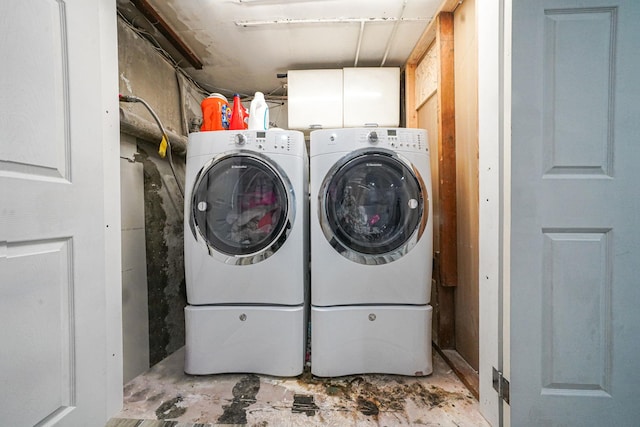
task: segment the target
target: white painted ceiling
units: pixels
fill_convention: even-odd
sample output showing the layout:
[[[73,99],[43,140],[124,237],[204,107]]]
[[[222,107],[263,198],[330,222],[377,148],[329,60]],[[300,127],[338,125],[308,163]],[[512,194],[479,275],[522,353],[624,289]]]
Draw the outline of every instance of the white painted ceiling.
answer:
[[[181,68],[209,91],[230,95],[236,92],[248,97],[258,90],[271,95],[286,95],[286,78],[278,78],[277,74],[296,69],[316,69],[354,67],[402,66],[440,4],[442,0],[147,0],[204,64],[202,69],[196,70],[152,27],[129,0],[118,0],[118,11],[136,26],[146,29],[179,64]]]

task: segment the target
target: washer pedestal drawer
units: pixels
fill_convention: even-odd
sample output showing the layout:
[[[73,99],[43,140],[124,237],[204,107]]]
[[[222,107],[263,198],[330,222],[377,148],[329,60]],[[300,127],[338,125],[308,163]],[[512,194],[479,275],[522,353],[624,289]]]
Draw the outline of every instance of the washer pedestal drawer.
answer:
[[[314,376],[327,377],[367,373],[376,373],[421,376],[432,374],[432,358],[431,335],[432,307],[428,305],[422,306],[363,306],[311,307],[311,371]]]
[[[290,307],[272,306],[185,306],[185,373],[199,375],[236,372],[255,373],[277,376],[297,376],[303,372],[305,353],[305,326],[304,305]]]

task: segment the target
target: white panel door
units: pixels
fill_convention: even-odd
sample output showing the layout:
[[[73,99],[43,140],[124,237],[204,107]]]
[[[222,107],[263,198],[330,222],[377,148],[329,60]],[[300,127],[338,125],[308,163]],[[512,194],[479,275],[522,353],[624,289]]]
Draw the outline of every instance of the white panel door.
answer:
[[[640,2],[634,0],[513,0],[511,272],[511,418],[513,426],[638,426],[640,415],[638,388],[640,384],[640,275],[640,185]]]
[[[6,0],[0,3],[0,158],[0,344],[0,424],[8,426],[102,426],[122,401],[120,310],[120,245],[118,143],[117,60],[115,0]]]

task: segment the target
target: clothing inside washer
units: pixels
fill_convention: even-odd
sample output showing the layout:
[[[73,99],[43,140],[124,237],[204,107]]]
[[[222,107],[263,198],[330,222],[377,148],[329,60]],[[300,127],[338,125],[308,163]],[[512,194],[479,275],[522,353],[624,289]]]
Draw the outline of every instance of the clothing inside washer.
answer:
[[[208,170],[194,194],[194,215],[197,225],[210,245],[222,252],[235,255],[254,253],[268,246],[279,234],[284,224],[287,211],[286,192],[282,182],[267,165],[255,158],[238,156],[225,159],[214,165]]]
[[[349,246],[361,252],[379,254],[391,251],[402,245],[413,233],[420,222],[423,206],[419,183],[406,167],[388,157],[370,154],[353,160],[341,168],[335,175],[328,189],[327,206],[327,216],[338,238]]]

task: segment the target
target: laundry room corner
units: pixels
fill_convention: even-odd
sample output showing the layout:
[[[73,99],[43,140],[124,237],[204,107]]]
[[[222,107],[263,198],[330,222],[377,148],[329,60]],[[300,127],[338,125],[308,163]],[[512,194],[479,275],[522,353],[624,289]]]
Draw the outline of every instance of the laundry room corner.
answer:
[[[140,98],[152,111],[141,102],[120,102],[121,138],[121,159],[123,270],[123,325],[124,383],[129,381],[183,346],[185,338],[184,323],[184,307],[186,303],[183,252],[183,200],[180,189],[184,184],[186,143],[189,126],[198,126],[201,115],[200,104],[204,94],[164,56],[144,33],[130,25],[123,17],[118,17],[119,92],[123,96]],[[172,163],[158,154],[162,133],[154,118],[155,113],[168,137],[172,150]]]

